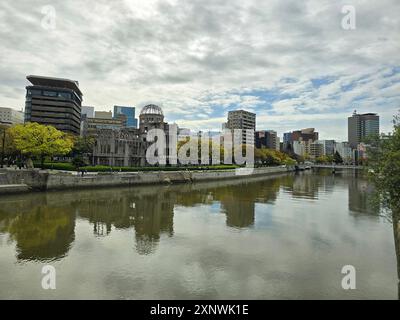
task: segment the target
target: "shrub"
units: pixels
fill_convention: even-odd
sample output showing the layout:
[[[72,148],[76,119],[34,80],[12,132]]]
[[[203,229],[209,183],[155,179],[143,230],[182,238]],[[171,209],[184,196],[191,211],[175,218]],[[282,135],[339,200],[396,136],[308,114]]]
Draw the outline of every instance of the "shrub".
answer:
[[[240,167],[236,165],[226,165],[204,166],[189,166],[151,167],[117,167],[103,166],[99,165],[97,166],[86,166],[81,168],[86,170],[88,172],[120,172],[138,172],[161,171],[182,171],[189,170],[193,171],[214,170],[228,170]],[[75,171],[78,169],[71,163],[66,163],[48,162],[44,164],[44,169],[48,169],[70,171]],[[40,167],[40,163],[35,163],[35,167]]]

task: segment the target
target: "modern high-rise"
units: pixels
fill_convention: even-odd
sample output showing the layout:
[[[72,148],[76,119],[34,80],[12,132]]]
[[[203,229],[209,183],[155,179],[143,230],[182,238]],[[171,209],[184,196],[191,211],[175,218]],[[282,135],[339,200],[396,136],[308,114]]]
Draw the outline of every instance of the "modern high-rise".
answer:
[[[323,155],[328,156],[333,156],[335,152],[335,140],[318,140],[317,142],[323,146]]]
[[[349,144],[352,149],[357,149],[358,144],[362,142],[369,136],[375,135],[379,135],[379,115],[375,113],[358,114],[355,110],[352,116],[348,118],[348,139]]]
[[[5,124],[11,125],[24,123],[24,113],[23,111],[19,111],[11,108],[4,107],[0,107],[0,123]]]
[[[76,135],[80,135],[81,117],[82,93],[79,88],[79,83],[73,80],[49,77],[37,76],[30,75],[26,78],[32,85],[26,86],[25,118],[25,122],[36,122],[45,125],[51,125],[62,131]]]
[[[137,128],[138,126],[138,119],[135,118],[135,107],[121,106],[114,106],[114,115],[115,119],[118,115],[122,115],[121,114],[126,116],[126,126],[129,128]]]
[[[82,109],[81,114],[86,116],[88,118],[94,118],[95,110],[95,108],[91,106],[82,106]]]
[[[272,130],[264,130],[260,131],[256,131],[255,136],[255,144],[258,149],[264,148],[276,150],[279,150],[279,139],[277,135],[277,132]]]
[[[254,145],[254,134],[256,127],[256,115],[257,114],[242,110],[237,110],[233,111],[228,111],[228,120],[226,128],[232,130],[239,129],[243,130],[242,135],[242,144],[250,144]],[[251,140],[252,141],[247,141],[246,130],[252,130],[253,134]]]
[[[313,142],[319,139],[319,133],[314,130],[316,129],[312,128],[307,128],[305,129],[297,130],[292,132],[290,138],[291,136],[291,141],[309,141]]]
[[[341,157],[345,163],[350,163],[352,160],[352,151],[350,147],[348,142],[338,142],[336,143],[335,144],[335,152],[338,152]]]

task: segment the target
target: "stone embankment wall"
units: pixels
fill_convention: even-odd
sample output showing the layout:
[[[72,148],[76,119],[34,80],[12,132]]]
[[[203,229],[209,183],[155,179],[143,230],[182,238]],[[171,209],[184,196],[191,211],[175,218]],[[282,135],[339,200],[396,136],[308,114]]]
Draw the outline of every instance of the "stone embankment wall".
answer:
[[[294,171],[294,168],[278,167],[270,167],[266,168],[258,168],[248,171],[248,169],[230,170],[200,171],[172,171],[125,173],[111,173],[89,174],[82,177],[78,175],[70,173],[51,173],[47,171],[31,170],[2,171],[0,174],[0,184],[5,185],[26,185],[29,190],[38,191],[67,189],[84,188],[123,186],[154,184],[185,183],[190,182],[219,180],[222,179],[233,179],[255,177],[286,173],[290,171]]]

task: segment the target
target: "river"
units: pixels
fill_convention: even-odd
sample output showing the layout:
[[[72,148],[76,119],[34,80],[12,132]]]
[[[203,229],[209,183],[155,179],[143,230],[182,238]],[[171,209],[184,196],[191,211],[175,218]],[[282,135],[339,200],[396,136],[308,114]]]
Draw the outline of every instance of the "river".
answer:
[[[70,191],[0,196],[0,299],[243,299],[398,299],[398,276],[392,224],[370,201],[372,188],[362,176],[351,171],[335,174],[322,170],[317,173],[286,174],[275,177],[188,184]],[[356,269],[356,290],[342,289],[342,267],[350,264]],[[56,290],[42,289],[42,267],[49,264],[55,268]]]

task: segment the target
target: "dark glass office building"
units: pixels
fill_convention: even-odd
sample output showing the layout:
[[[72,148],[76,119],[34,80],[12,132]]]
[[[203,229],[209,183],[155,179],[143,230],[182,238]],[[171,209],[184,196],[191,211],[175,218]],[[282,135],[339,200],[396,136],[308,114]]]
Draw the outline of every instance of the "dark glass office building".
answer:
[[[36,76],[27,76],[27,79],[32,85],[26,87],[25,122],[35,122],[46,125],[51,125],[62,131],[76,135],[80,134],[81,109],[82,101],[82,94],[79,88],[78,82],[73,80]]]
[[[137,128],[138,126],[138,121],[136,117],[135,119],[135,107],[123,106],[114,106],[114,118],[117,118],[118,115],[122,115],[126,116],[126,127],[131,128]]]

